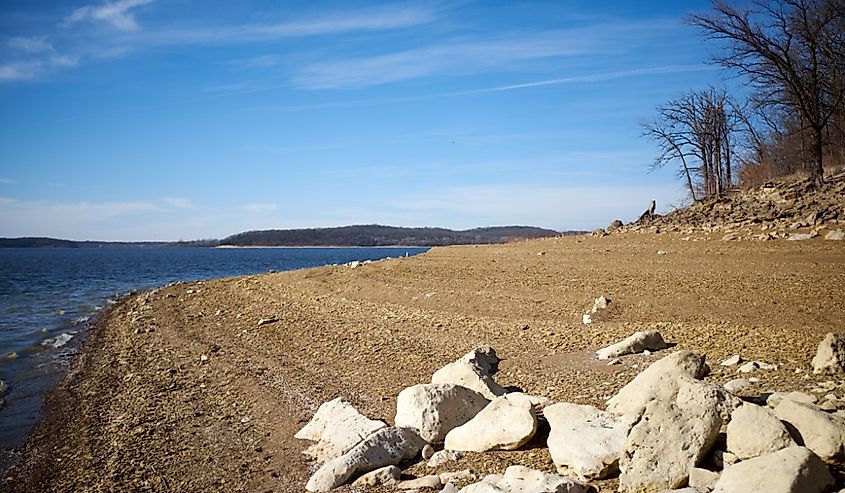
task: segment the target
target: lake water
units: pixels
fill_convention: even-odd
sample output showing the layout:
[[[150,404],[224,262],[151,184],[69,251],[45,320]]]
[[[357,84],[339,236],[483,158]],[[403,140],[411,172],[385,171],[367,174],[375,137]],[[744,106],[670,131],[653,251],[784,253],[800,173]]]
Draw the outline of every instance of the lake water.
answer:
[[[0,381],[0,389],[7,387],[0,395],[6,404],[0,410],[0,472],[14,460],[14,449],[22,444],[26,434],[39,417],[45,391],[60,380],[74,353],[78,351],[89,321],[102,308],[129,291],[155,288],[177,281],[186,281],[288,270],[419,254],[428,248],[403,247],[399,248],[283,248],[259,249],[169,248],[78,248],[0,249]]]

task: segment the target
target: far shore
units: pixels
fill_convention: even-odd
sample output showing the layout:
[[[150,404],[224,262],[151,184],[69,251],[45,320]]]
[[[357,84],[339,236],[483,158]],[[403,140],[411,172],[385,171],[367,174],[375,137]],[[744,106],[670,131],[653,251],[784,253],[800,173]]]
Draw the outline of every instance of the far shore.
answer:
[[[317,248],[331,249],[348,248],[379,248],[383,249],[424,248],[433,248],[430,246],[406,245],[363,246],[355,245],[309,245],[287,246],[269,246],[251,245],[247,246],[227,245],[219,245],[212,248],[223,249],[294,249]]]

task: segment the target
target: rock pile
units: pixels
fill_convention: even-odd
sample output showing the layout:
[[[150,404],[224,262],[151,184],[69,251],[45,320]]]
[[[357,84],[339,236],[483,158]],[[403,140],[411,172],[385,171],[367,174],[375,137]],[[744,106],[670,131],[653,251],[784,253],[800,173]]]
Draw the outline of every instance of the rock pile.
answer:
[[[770,394],[743,400],[721,386],[701,380],[710,372],[704,355],[686,350],[675,351],[650,365],[607,401],[606,409],[571,403],[551,403],[547,398],[503,390],[493,379],[499,360],[491,347],[483,345],[437,371],[431,382],[406,388],[398,396],[394,426],[364,416],[340,398],[325,403],[295,437],[316,442],[303,453],[322,463],[307,483],[308,492],[325,492],[353,480],[356,487],[391,486],[400,491],[441,491],[447,493],[584,493],[595,491],[590,481],[618,476],[620,493],[695,492],[743,493],[752,492],[822,493],[835,483],[830,470],[845,467],[845,420],[839,412],[829,412],[812,403],[816,397],[799,392]],[[513,464],[502,473],[480,478],[468,470],[403,478],[401,466],[421,459],[434,469],[459,459],[464,453],[519,449],[537,436],[541,419],[548,423],[547,445],[557,475]],[[823,340],[813,364],[819,371],[844,373],[841,339],[831,333]],[[661,335],[638,333],[611,348],[646,339],[667,347]],[[739,356],[725,360],[726,366],[739,365]],[[626,354],[615,349],[610,354]],[[601,349],[599,358],[609,353]]]
[[[764,240],[779,239],[806,240],[818,237],[833,240],[845,239],[845,203],[841,200],[845,193],[845,174],[841,173],[837,176],[830,177],[820,190],[812,190],[810,181],[804,180],[776,183],[767,183],[755,189],[739,191],[720,197],[704,200],[662,216],[656,215],[622,226],[608,227],[606,232],[601,230],[600,236],[611,232],[673,232],[683,234],[704,233],[713,234],[725,241],[740,240]]]

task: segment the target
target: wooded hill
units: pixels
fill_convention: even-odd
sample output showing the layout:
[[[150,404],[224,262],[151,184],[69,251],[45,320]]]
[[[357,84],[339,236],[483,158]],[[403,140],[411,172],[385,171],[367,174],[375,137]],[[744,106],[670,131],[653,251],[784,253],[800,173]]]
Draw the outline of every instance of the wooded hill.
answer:
[[[503,243],[517,240],[561,235],[556,231],[533,227],[520,226],[488,227],[458,231],[441,228],[411,228],[374,225],[356,225],[351,226],[328,228],[251,231],[237,234],[221,240],[221,245],[242,246],[391,246],[395,245],[408,246],[439,246],[461,244]]]

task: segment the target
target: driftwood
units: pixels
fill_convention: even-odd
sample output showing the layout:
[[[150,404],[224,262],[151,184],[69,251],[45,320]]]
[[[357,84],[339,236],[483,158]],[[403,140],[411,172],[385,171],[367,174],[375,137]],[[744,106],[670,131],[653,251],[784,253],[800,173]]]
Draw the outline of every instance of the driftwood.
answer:
[[[636,222],[639,223],[649,221],[656,217],[655,211],[656,205],[656,201],[652,200],[649,208],[640,216]]]

